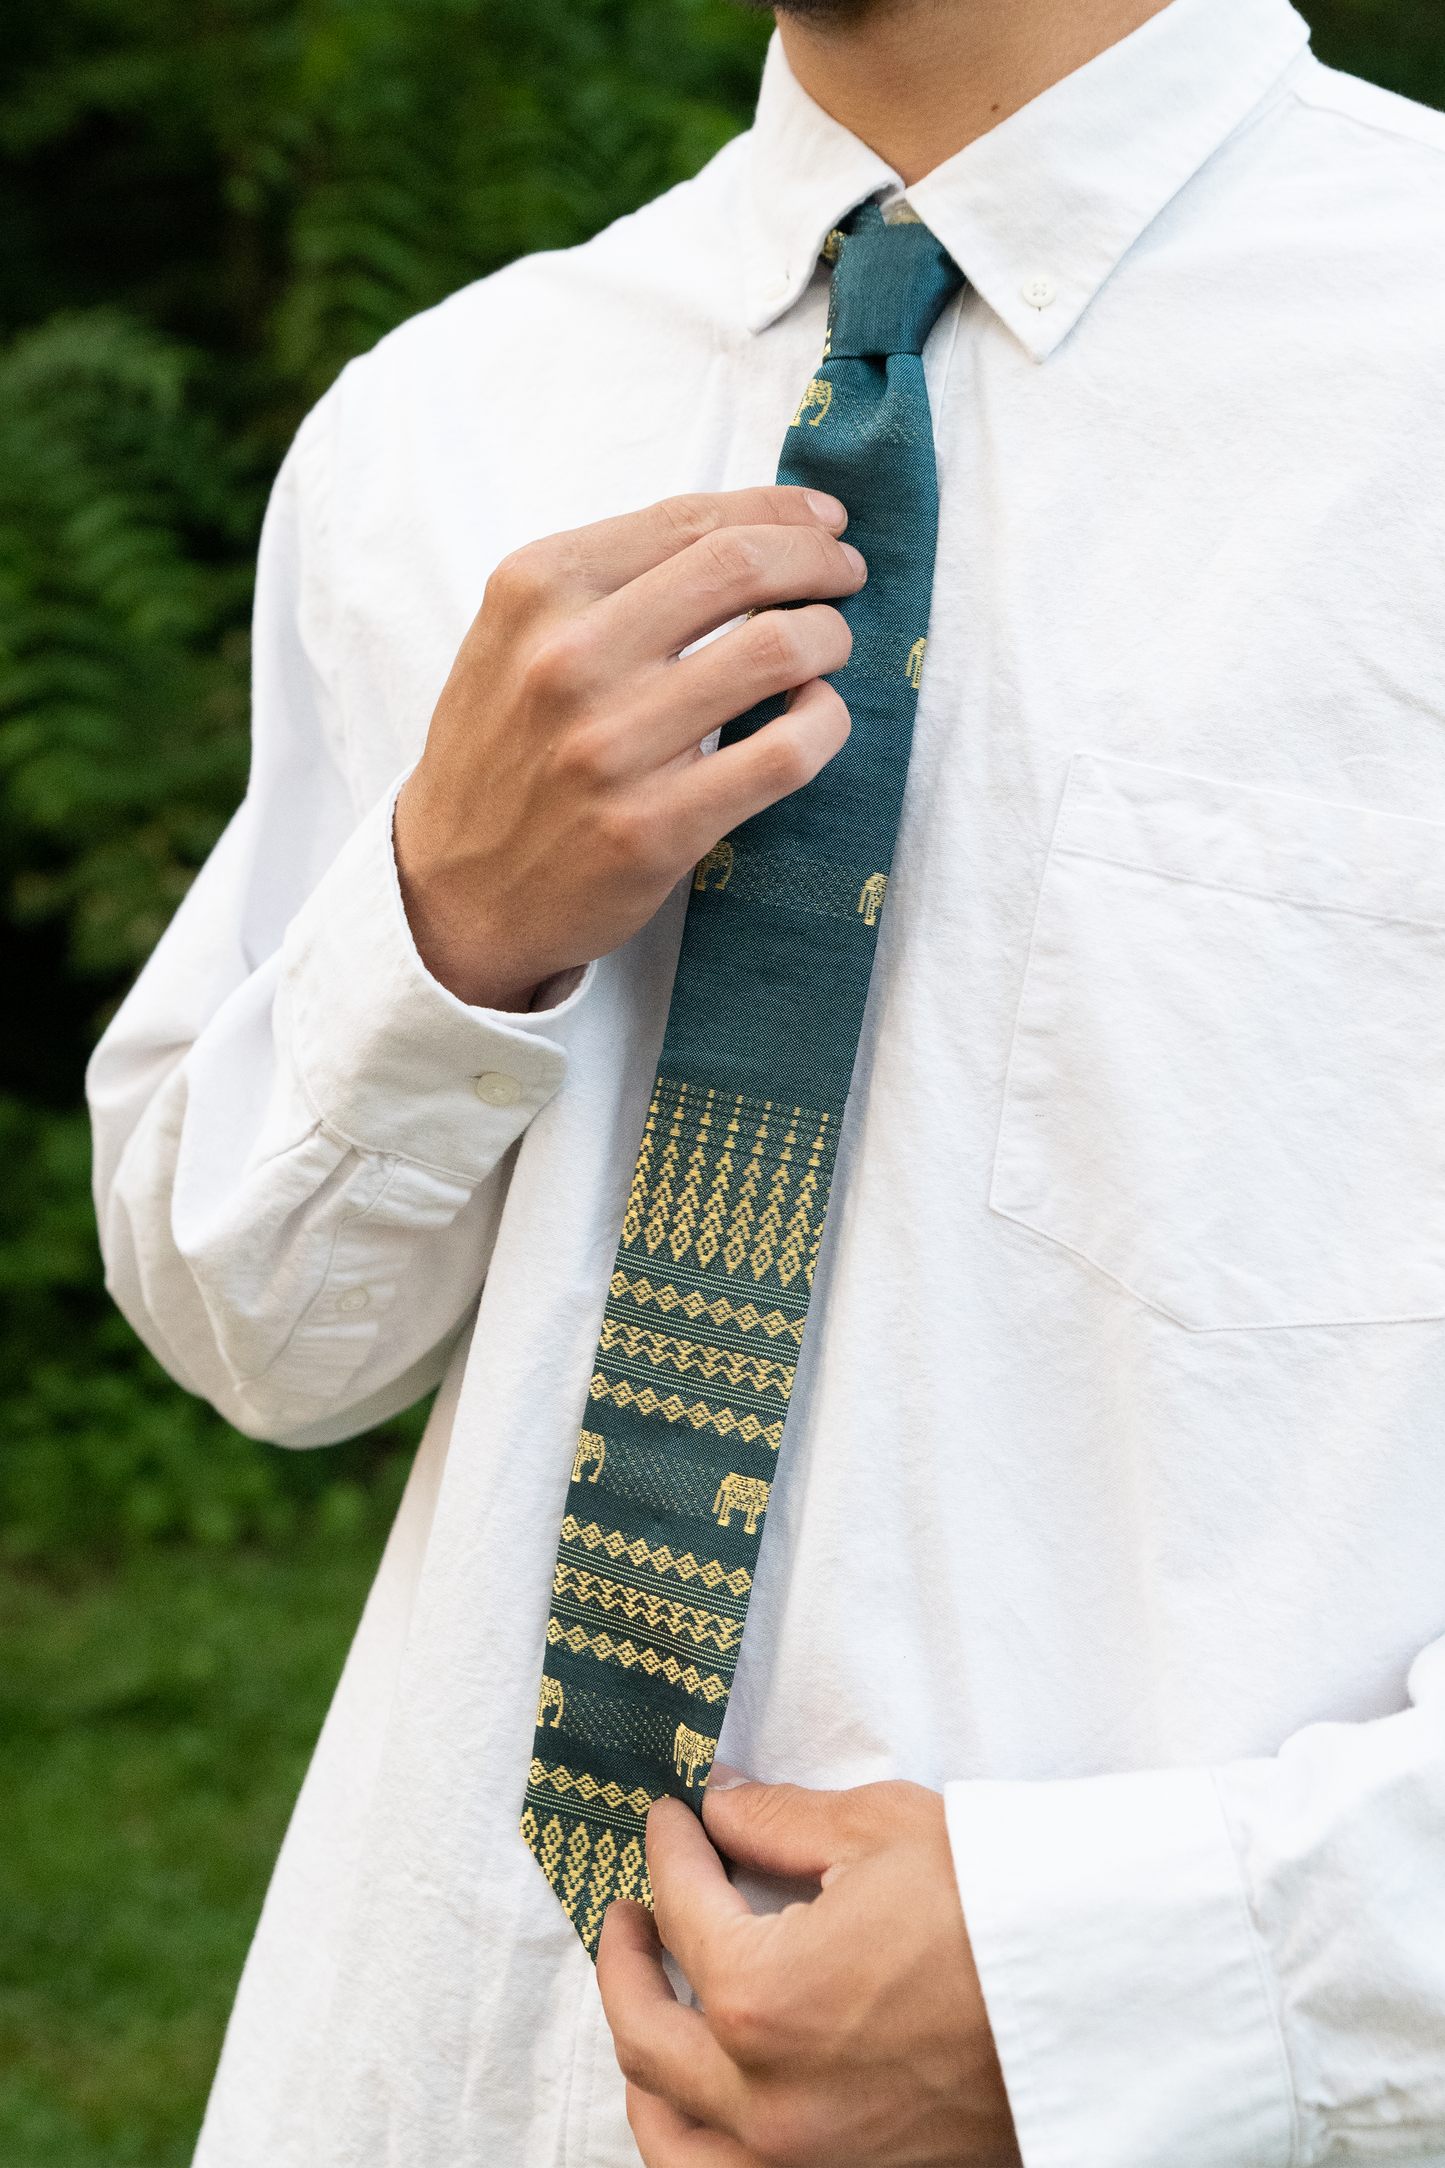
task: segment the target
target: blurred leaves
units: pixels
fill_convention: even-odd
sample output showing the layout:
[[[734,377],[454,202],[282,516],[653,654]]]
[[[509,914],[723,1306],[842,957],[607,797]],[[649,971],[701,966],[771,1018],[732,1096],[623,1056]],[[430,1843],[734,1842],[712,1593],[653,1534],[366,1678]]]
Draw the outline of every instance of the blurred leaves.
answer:
[[[200,357],[112,309],[61,313],[15,338],[0,361],[0,815],[18,920],[63,912],[71,928],[73,961],[81,971],[109,973],[141,963],[219,832],[244,783],[247,721],[245,671],[250,552],[261,491],[255,460],[244,461],[194,395]]]
[[[404,317],[526,250],[570,245],[698,168],[749,116],[767,23],[716,0],[276,0],[65,0],[56,8],[9,0],[9,84],[0,99],[0,146],[9,153],[16,197],[14,308],[33,321],[66,299],[40,234],[64,238],[72,267],[69,298],[117,300],[260,371],[238,394],[264,429],[267,393],[291,425],[347,359]],[[43,205],[23,185],[25,172],[53,186]],[[117,232],[116,191],[132,215]]]

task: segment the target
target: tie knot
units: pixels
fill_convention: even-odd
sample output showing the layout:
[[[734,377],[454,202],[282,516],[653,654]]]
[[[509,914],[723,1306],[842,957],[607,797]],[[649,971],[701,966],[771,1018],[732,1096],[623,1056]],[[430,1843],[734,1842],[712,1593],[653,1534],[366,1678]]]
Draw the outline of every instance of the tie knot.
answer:
[[[928,227],[918,222],[886,224],[876,204],[862,205],[841,240],[832,280],[827,358],[831,360],[920,353],[944,305],[963,283],[961,272]]]

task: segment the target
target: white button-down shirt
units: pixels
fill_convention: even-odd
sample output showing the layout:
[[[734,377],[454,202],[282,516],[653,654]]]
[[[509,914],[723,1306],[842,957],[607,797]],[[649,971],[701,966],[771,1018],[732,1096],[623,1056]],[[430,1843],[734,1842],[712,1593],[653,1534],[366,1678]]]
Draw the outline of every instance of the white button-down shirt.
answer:
[[[1445,120],[1319,67],[1286,0],[1182,0],[906,192],[968,277],[927,346],[943,505],[929,646],[906,801],[818,1283],[721,1754],[761,1777],[844,1787],[900,1774],[945,1789],[960,1884],[1028,2168],[1277,2168],[1386,2157],[1445,2163]],[[636,2168],[591,1966],[518,1835],[558,1529],[625,1194],[662,1033],[686,890],[629,944],[527,1017],[469,1009],[428,979],[408,937],[389,850],[389,807],[492,565],[519,542],[677,493],[765,482],[824,335],[826,230],[898,176],[807,99],[774,49],[755,126],[693,181],[579,250],[520,263],[404,327],[346,373],[299,433],[266,525],[257,610],[256,757],[251,793],[95,1058],[99,1201],[114,1292],[162,1361],[245,1430],[298,1446],[343,1436],[445,1381],[389,1550],[290,1831],[240,1994],[201,2147],[203,2168]]]

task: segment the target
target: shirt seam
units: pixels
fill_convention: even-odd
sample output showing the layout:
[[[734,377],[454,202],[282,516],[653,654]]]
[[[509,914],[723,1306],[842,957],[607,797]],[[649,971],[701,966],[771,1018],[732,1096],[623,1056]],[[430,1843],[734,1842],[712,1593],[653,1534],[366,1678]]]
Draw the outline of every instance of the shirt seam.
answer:
[[[1286,94],[1312,112],[1322,112],[1375,134],[1383,134],[1393,141],[1410,144],[1439,158],[1445,157],[1445,144],[1433,142],[1426,134],[1416,132],[1383,116],[1373,116],[1353,111],[1334,98],[1311,95],[1303,83],[1286,85]],[[1334,69],[1317,60],[1312,75],[1339,79],[1352,84],[1362,84],[1366,90],[1380,89],[1385,96],[1399,96],[1341,70]],[[1414,108],[1419,102],[1401,97],[1401,104]],[[1421,112],[1431,113],[1436,109],[1420,107]]]
[[[999,1177],[1004,1135],[1012,1097],[1014,1074],[1023,1036],[1023,1019],[1043,919],[1049,872],[1059,847],[1058,839],[1073,798],[1082,787],[1083,764],[1077,757],[1067,765],[1062,793],[1044,856],[1029,934],[1028,947],[1015,1001],[997,1125],[994,1134],[987,1208],[1006,1218],[1015,1219],[993,1201]],[[1014,1223],[1027,1226],[1029,1222],[1018,1220]]]
[[[1061,842],[1057,847],[1058,854],[1147,874],[1169,882],[1284,904],[1295,908],[1336,913],[1374,922],[1445,933],[1445,917],[1434,919],[1370,909],[1362,905],[1344,904],[1299,895],[1285,889],[1259,887],[1187,873],[1178,873],[1148,862]]]
[[[281,1346],[259,1370],[238,1376],[238,1389],[244,1392],[266,1382],[292,1351],[297,1339],[312,1321],[330,1286],[340,1242],[349,1228],[365,1219],[384,1199],[394,1182],[400,1162],[391,1154],[392,1161],[375,1193],[360,1210],[343,1214],[333,1229],[322,1272],[313,1296],[295,1319]],[[349,1384],[371,1350],[364,1349],[348,1376]]]
[[[1297,2089],[1282,2022],[1280,1985],[1250,1903],[1243,1868],[1233,1839],[1219,1784],[1218,1770],[1209,1770],[1212,1797],[1219,1817],[1221,1832],[1236,1873],[1235,1901],[1268,2011],[1276,2065],[1288,2104],[1290,2137],[1287,2168],[1302,2168],[1302,2132]]]
[[[350,1134],[321,1108],[308,1075],[303,1051],[299,1043],[294,1046],[294,1061],[297,1080],[317,1128],[326,1135],[368,1160],[404,1164],[466,1187],[469,1193],[475,1190],[514,1141],[541,1109],[535,1106],[526,1114],[522,1125],[499,1151],[490,1165],[480,1171],[470,1168],[460,1168],[426,1158],[417,1153],[367,1142]]]
[[[1303,1331],[1356,1330],[1445,1323],[1445,1310],[1374,1317],[1343,1316],[1241,1324],[1192,1324],[1157,1299],[1149,1297],[1080,1246],[1029,1217],[995,1202],[991,1193],[988,1209],[1003,1219],[1030,1232],[1076,1258],[1149,1311],[1193,1335]],[[1000,1145],[995,1151],[994,1177],[997,1182],[1002,1132],[1001,1118]],[[1006,1095],[1005,1118],[1010,1104]]]

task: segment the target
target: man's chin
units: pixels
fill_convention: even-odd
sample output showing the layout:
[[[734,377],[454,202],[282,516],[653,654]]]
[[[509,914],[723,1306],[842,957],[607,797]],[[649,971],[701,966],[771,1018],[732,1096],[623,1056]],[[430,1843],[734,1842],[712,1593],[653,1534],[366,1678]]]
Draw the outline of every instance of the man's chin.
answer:
[[[753,12],[771,12],[794,20],[824,23],[856,20],[887,5],[889,0],[735,0],[737,4]]]

